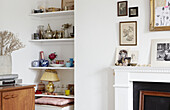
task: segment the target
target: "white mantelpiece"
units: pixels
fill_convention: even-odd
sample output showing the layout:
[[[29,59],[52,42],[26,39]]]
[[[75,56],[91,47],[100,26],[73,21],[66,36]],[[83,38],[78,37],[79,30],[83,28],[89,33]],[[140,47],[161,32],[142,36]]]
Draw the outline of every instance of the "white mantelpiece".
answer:
[[[163,82],[170,83],[170,68],[146,67],[130,67],[116,66],[112,66],[114,67],[110,67],[114,70],[115,74],[115,82],[114,86],[115,90],[115,110],[133,110],[133,81],[146,82]]]

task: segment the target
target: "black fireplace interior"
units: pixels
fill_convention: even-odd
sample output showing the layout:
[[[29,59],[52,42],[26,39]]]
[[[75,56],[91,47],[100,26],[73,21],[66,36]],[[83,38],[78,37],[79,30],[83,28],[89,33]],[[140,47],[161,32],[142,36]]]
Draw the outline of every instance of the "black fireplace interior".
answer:
[[[148,82],[134,82],[133,85],[133,110],[139,110],[139,103],[140,91],[142,90],[151,91],[166,92],[170,92],[170,83],[164,83]],[[166,97],[152,96],[145,96],[144,106],[144,110],[170,110],[170,98]]]

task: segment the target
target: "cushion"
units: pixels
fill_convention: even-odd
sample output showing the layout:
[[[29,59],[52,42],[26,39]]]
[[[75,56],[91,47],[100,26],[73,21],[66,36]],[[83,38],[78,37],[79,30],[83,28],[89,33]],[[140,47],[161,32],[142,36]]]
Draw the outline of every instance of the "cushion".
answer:
[[[38,104],[44,104],[57,105],[61,106],[64,105],[68,104],[75,101],[73,100],[75,99],[69,99],[59,98],[45,97],[40,97],[42,98],[35,99],[35,103]]]

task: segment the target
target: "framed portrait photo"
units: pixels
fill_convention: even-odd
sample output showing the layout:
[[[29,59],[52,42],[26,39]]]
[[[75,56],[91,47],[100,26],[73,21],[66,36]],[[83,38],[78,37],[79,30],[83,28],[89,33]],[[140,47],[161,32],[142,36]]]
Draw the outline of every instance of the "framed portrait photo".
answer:
[[[137,21],[130,21],[126,22],[120,22],[119,25],[119,42],[120,46],[136,46],[137,44]]]
[[[138,7],[130,7],[129,10],[129,17],[138,17]]]
[[[118,16],[127,16],[128,14],[128,2],[126,1],[121,1],[117,3],[117,10]]]
[[[154,39],[153,41],[152,39],[152,43],[151,56],[151,66],[154,67],[170,67],[170,39]]]
[[[129,56],[129,54],[130,48],[124,47],[117,47],[116,52],[115,64],[116,63],[122,63],[123,65],[122,60],[123,60]]]

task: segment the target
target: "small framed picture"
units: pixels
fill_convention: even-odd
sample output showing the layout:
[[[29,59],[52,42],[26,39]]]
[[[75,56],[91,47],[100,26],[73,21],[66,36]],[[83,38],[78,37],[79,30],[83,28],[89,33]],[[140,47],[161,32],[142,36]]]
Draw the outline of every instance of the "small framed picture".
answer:
[[[130,7],[129,10],[129,17],[138,17],[138,7]]]
[[[139,51],[133,50],[132,49],[129,53],[129,57],[131,57],[131,63],[136,64],[138,64],[138,59]]]
[[[124,47],[118,47],[116,50],[116,55],[115,62],[116,66],[127,66],[125,63],[125,59],[129,58],[128,57],[130,48]]]
[[[70,95],[74,95],[74,84],[68,84],[68,90],[70,90]]]
[[[62,0],[61,6],[62,10],[74,10],[74,0]]]
[[[152,43],[151,58],[151,66],[154,67],[170,67],[170,39],[154,39],[153,41],[152,39]]]
[[[120,46],[136,46],[137,44],[137,21],[130,21],[126,22],[120,22],[119,25],[119,40]]]
[[[117,10],[118,16],[127,16],[128,14],[128,2],[126,1],[121,1],[117,3]]]

